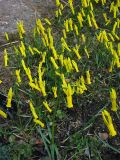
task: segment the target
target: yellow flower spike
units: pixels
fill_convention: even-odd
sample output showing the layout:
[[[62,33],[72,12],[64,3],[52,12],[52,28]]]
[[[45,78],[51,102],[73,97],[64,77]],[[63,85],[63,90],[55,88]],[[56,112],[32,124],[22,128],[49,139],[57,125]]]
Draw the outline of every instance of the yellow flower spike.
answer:
[[[64,74],[61,74],[60,76],[62,80],[62,82],[65,88],[66,86],[67,88],[67,84],[65,79]]]
[[[30,82],[34,82],[33,81],[31,73],[30,68],[28,66],[26,73]]]
[[[73,5],[73,0],[68,0],[68,3],[70,7],[72,13],[74,16],[75,13]]]
[[[67,107],[69,108],[73,108],[72,97],[72,96],[74,93],[73,89],[72,89],[70,84],[68,84],[67,89],[63,89],[63,90],[67,97]]]
[[[58,59],[58,55],[56,50],[54,46],[51,47],[53,55],[55,60]]]
[[[39,54],[41,54],[41,53],[38,49],[34,47],[33,50]]]
[[[113,125],[112,119],[109,112],[108,111],[104,109],[102,112],[102,116],[103,120],[109,131],[109,135],[112,136],[112,137],[117,135],[117,133]]]
[[[22,39],[24,34],[25,34],[24,26],[23,25],[23,21],[19,21],[18,23],[17,21],[17,26],[20,39]]]
[[[75,35],[76,33],[77,37],[79,35],[78,28],[76,24],[74,24]]]
[[[92,17],[92,21],[96,30],[97,29],[99,28],[94,17]]]
[[[0,85],[2,82],[2,80],[0,80]]]
[[[34,118],[34,119],[38,119],[38,116],[35,110],[35,106],[34,108],[32,101],[30,100],[29,104],[30,108],[31,111]]]
[[[48,48],[49,44],[48,35],[46,34],[44,34],[42,40],[44,44],[45,42],[45,46],[47,46]],[[50,39],[50,41],[51,41],[51,40]]]
[[[59,10],[55,11],[55,15],[58,19],[59,15],[59,12],[57,11]]]
[[[43,35],[45,34],[45,29],[40,19],[38,19],[37,18],[36,23],[40,30]]]
[[[111,33],[108,33],[108,34],[112,41],[116,41],[115,40]]]
[[[9,37],[7,32],[5,32],[5,37],[7,41],[9,41]]]
[[[47,94],[46,95],[45,85],[45,81],[42,80],[42,77],[39,81],[39,86],[43,96],[45,97]]]
[[[77,18],[81,27],[83,27],[83,18],[81,13],[79,12],[77,16]]]
[[[79,51],[80,45],[76,45],[73,49],[73,50],[76,55],[79,61],[81,58],[81,57],[79,53]]]
[[[31,54],[34,55],[34,52],[31,46],[29,44],[28,48]]]
[[[25,64],[25,62],[22,58],[21,63],[22,65],[24,70],[27,71],[27,68]]]
[[[63,4],[61,2],[60,7],[60,9],[63,10],[64,8]]]
[[[64,24],[66,32],[69,32],[69,23],[68,18],[65,22],[64,20]]]
[[[87,90],[85,83],[84,77],[82,75],[80,79],[82,86],[83,90]]]
[[[7,103],[6,105],[9,109],[11,106],[12,98],[13,94],[12,87],[11,87],[8,92]]]
[[[3,111],[0,109],[0,116],[4,117],[2,118],[7,118],[7,114]]]
[[[21,69],[15,71],[17,79],[17,82],[20,83],[21,83],[20,70]]]
[[[81,11],[84,18],[86,16],[83,8],[82,7]]]
[[[49,19],[47,18],[44,19],[47,24],[50,25],[51,25],[51,23]]]
[[[55,69],[58,69],[59,68],[56,62],[55,63],[55,59],[52,57],[50,57],[50,59]]]
[[[92,27],[92,23],[89,15],[87,15],[87,19],[88,21],[89,27]]]
[[[103,13],[103,16],[105,20],[105,22],[108,22],[107,14],[105,13]]]
[[[63,31],[62,29],[64,39],[66,39],[67,38],[66,31],[64,28]]]
[[[89,69],[87,72],[86,70],[86,78],[87,84],[91,84],[91,81]]]
[[[69,20],[70,30],[73,31],[73,21],[71,17]]]
[[[62,36],[61,40],[63,48],[67,49],[70,53],[71,51],[71,50],[68,46],[64,38]]]
[[[54,98],[57,98],[57,87],[52,87],[53,95],[54,93]]]
[[[84,49],[84,50],[88,58],[90,57],[90,56],[86,47],[86,45]]]
[[[48,101],[43,101],[43,104],[46,109],[47,109],[51,114],[52,110],[49,106],[47,102]]]
[[[4,66],[7,67],[8,65],[8,54],[6,49],[4,49]]]
[[[62,54],[59,56],[59,59],[62,67],[64,64],[64,58]]]
[[[60,17],[62,14],[61,8],[60,7],[58,10]]]
[[[70,72],[71,71],[73,70],[72,62],[70,58],[68,56],[67,63],[68,66]]]
[[[29,82],[30,87],[37,90],[41,92],[41,91],[38,85],[35,84],[31,82]]]
[[[43,128],[45,127],[45,124],[39,120],[37,119],[33,119],[34,122],[39,125]]]
[[[104,6],[106,2],[106,0],[102,0],[102,5]]]
[[[92,12],[94,10],[92,2],[90,2],[90,7]]]
[[[113,34],[115,34],[117,25],[117,22],[115,22],[113,26],[113,31],[112,29]]]
[[[76,62],[73,60],[72,59],[72,64],[76,71],[77,72],[79,72],[78,66]]]
[[[88,6],[87,1],[88,0],[82,0],[82,6],[86,8]]]
[[[111,110],[115,112],[117,112],[118,109],[116,101],[117,97],[117,95],[115,89],[112,88],[110,92],[110,97],[112,105],[112,106]]]
[[[61,3],[60,2],[59,0],[56,0],[56,6],[59,7]]]
[[[48,33],[49,41],[50,41],[49,46],[51,49],[54,45],[54,42],[53,37],[51,33],[51,28],[49,28],[47,29]]]
[[[85,44],[86,41],[86,38],[84,34],[82,34],[82,40]]]
[[[26,57],[25,49],[26,51],[24,43],[21,41],[21,46],[19,46],[20,51],[22,55],[22,56]]]

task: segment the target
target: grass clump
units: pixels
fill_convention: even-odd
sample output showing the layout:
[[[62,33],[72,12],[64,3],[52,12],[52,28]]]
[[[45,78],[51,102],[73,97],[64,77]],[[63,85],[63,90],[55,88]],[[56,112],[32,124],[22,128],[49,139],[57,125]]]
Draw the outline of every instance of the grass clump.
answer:
[[[43,19],[36,19],[36,25],[30,35],[27,35],[21,20],[17,25],[20,39],[20,43],[16,46],[12,47],[9,55],[6,49],[4,51],[4,64],[6,68],[10,68],[13,76],[13,85],[9,88],[6,106],[8,111],[11,107],[11,100],[13,98],[20,103],[17,114],[19,118],[24,117],[27,121],[26,126],[34,129],[37,124],[37,130],[43,141],[47,152],[50,159],[79,159],[83,157],[83,159],[96,159],[104,159],[101,150],[105,147],[104,144],[109,148],[119,154],[120,150],[115,148],[103,140],[99,141],[100,135],[105,132],[108,136],[105,140],[111,139],[112,137],[116,138],[119,134],[119,123],[120,118],[119,107],[119,97],[120,87],[119,83],[120,73],[119,69],[120,65],[119,56],[120,58],[120,44],[119,39],[120,27],[119,12],[120,4],[119,0],[113,2],[102,0],[88,0],[76,1],[70,0],[65,4],[57,0],[56,1],[57,9],[55,13],[55,18],[51,20],[47,18]],[[67,145],[66,150],[61,148],[61,157],[58,151],[62,143]],[[0,114],[5,118],[8,116],[1,110]],[[7,33],[5,38],[9,41]],[[0,83],[4,82],[4,76],[2,80]],[[78,136],[78,141],[74,140]],[[32,118],[34,123],[31,123]],[[74,147],[75,144],[78,147]]]

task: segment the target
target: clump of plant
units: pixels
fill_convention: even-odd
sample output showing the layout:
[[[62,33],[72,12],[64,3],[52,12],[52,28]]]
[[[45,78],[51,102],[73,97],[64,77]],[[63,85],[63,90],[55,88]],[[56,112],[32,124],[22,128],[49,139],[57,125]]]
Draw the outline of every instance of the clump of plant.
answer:
[[[116,125],[113,121],[111,114],[115,115],[119,121],[119,109],[118,98],[120,86],[119,84],[120,72],[119,70],[120,66],[120,44],[119,40],[120,26],[119,14],[120,4],[119,0],[110,2],[106,2],[106,0],[86,0],[78,1],[68,0],[68,3],[63,3],[58,0],[56,0],[56,5],[57,9],[55,13],[55,18],[51,20],[47,18],[43,19],[37,19],[36,24],[29,38],[24,28],[22,20],[17,24],[20,41],[19,45],[14,47],[10,55],[5,48],[4,52],[4,61],[5,67],[12,67],[12,73],[16,80],[14,84],[8,91],[8,97],[6,105],[8,109],[11,107],[11,101],[13,97],[21,98],[18,94],[22,92],[23,99],[27,100],[27,111],[30,110],[35,124],[43,128],[50,126],[52,127],[51,143],[54,144],[54,140],[55,128],[57,120],[56,115],[62,111],[73,110],[77,107],[81,112],[85,112],[81,108],[82,104],[85,108],[90,107],[93,117],[97,112],[101,113],[104,122],[108,129],[110,137],[116,136],[119,132]],[[7,119],[7,115],[4,111],[0,110],[0,115]],[[6,40],[9,41],[9,37],[6,33]],[[91,108],[93,103],[95,108]],[[24,100],[23,103],[26,103]]]

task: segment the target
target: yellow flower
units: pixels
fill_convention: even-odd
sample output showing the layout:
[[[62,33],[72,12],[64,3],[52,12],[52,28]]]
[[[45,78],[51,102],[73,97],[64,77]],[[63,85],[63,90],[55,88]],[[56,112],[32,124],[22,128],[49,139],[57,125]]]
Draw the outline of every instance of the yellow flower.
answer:
[[[90,27],[92,27],[92,23],[89,15],[87,15],[87,19]]]
[[[34,47],[33,50],[37,52],[38,54],[42,54],[41,53],[38,49]]]
[[[12,95],[13,97],[12,87],[11,87],[8,92],[7,103],[8,104],[6,105],[9,109],[11,107]]]
[[[31,111],[34,118],[34,119],[38,119],[38,116],[35,110],[35,106],[34,108],[32,101],[30,100],[29,104],[30,108]]]
[[[53,95],[54,93],[54,98],[57,98],[57,87],[52,87]]]
[[[79,61],[81,58],[81,57],[79,53],[79,51],[80,45],[76,45],[73,49],[73,50],[76,55]]]
[[[41,81],[43,80],[39,81],[39,83],[40,89],[43,95],[44,96],[48,95],[46,94],[45,85],[45,81]]]
[[[0,85],[2,82],[2,80],[0,80]]]
[[[64,20],[64,24],[66,32],[69,32],[69,23],[68,18],[65,22]]]
[[[19,21],[17,24],[18,31],[20,39],[22,39],[24,34],[25,34],[24,26],[23,25],[23,21]]]
[[[8,54],[6,49],[4,49],[4,64],[6,68],[8,65]]]
[[[112,105],[112,106],[111,110],[115,112],[118,110],[117,103],[116,104],[117,95],[115,89],[112,88],[110,92],[110,97]]]
[[[15,71],[17,79],[17,82],[20,83],[21,81],[20,73],[20,69]]]
[[[86,38],[84,34],[82,34],[82,40],[85,44],[86,41]]]
[[[70,84],[68,84],[67,89],[65,86],[65,89],[63,84],[62,88],[63,86],[63,90],[67,97],[67,107],[69,108],[73,108],[72,97],[72,96],[74,93],[73,89],[72,89]]]
[[[51,25],[51,23],[49,19],[47,18],[44,19],[47,24],[50,25]]]
[[[54,46],[51,47],[53,55],[55,60],[58,59],[58,55],[56,50]]]
[[[5,37],[7,41],[9,41],[9,37],[7,32],[5,32]]]
[[[75,33],[78,37],[79,34],[78,29],[78,27],[75,23],[74,26]]]
[[[56,6],[59,7],[60,5],[60,1],[58,0],[56,0]]]
[[[102,115],[104,122],[107,127],[109,131],[110,136],[116,136],[117,134],[117,133],[113,125],[112,119],[109,112],[108,111],[104,109],[102,112]]]
[[[28,48],[31,54],[34,55],[34,53],[32,47],[31,48],[30,44]]]
[[[61,40],[63,49],[65,48],[66,49],[70,52],[71,52],[71,50],[68,46],[64,38],[62,36]]]
[[[90,57],[90,56],[86,47],[85,45],[84,50],[88,58]]]
[[[81,13],[79,12],[77,16],[77,18],[81,27],[83,27],[83,18]]]
[[[85,83],[84,77],[82,75],[80,79],[82,87],[83,90],[87,90]]]
[[[25,49],[26,51],[24,43],[21,41],[21,46],[19,46],[19,48],[21,52],[22,56],[26,57],[26,54]]]
[[[48,111],[51,112],[52,112],[52,110],[49,106],[46,100],[45,102],[44,100],[43,104]]]
[[[31,82],[29,82],[30,87],[34,88],[32,89],[37,89],[35,90],[41,91],[39,87],[40,86],[38,86],[35,84]]]
[[[76,71],[77,72],[79,72],[78,66],[76,62],[73,60],[72,59],[72,64]]]
[[[2,118],[7,118],[7,114],[3,111],[0,109],[0,116],[4,117]]]
[[[37,119],[33,119],[34,122],[39,125],[43,128],[45,127],[45,124],[39,120]]]
[[[59,57],[59,59],[62,67],[64,64],[63,56],[62,53]]]
[[[87,71],[86,72],[86,78],[87,84],[91,84],[91,82],[89,70]]]
[[[50,57],[50,59],[55,69],[58,69],[59,68],[56,62],[55,63],[55,59],[52,57]]]
[[[64,39],[66,39],[67,38],[66,31],[64,28],[63,31],[62,29]]]
[[[69,20],[70,29],[72,32],[73,28],[73,21],[71,17]]]
[[[75,13],[73,5],[73,0],[68,0],[69,5],[72,13],[74,16]]]
[[[99,28],[94,17],[92,17],[92,21],[95,27],[95,29],[98,29]]]

